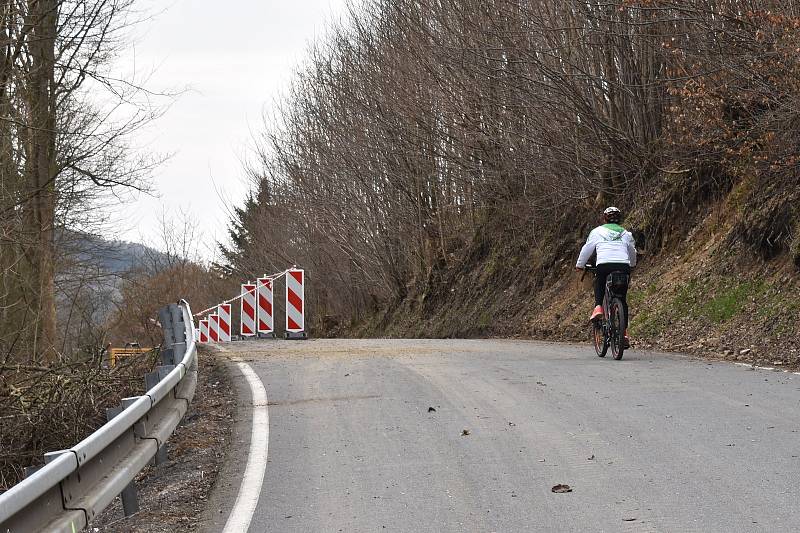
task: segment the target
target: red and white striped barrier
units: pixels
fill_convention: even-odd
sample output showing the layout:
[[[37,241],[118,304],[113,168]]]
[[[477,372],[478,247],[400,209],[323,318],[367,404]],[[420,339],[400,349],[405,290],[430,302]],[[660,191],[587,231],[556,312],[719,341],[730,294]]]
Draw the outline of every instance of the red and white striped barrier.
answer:
[[[262,334],[274,336],[275,327],[274,320],[274,297],[275,283],[281,278],[285,278],[286,288],[286,312],[285,335],[287,339],[308,339],[305,329],[305,270],[293,267],[282,272],[258,278],[255,283],[242,283],[240,295],[195,314],[197,318],[207,315],[206,326],[200,326],[197,336],[202,337],[204,328],[207,332],[208,342],[230,342],[232,338],[231,302],[241,299],[240,306],[240,333],[242,337],[250,337]]]
[[[257,312],[258,326],[257,333],[270,334],[274,331],[273,306],[274,299],[273,290],[273,282],[272,278],[267,277],[257,279],[258,310]]]
[[[219,335],[219,342],[231,342],[231,304],[223,303],[218,306],[217,315],[218,313]]]
[[[199,321],[199,335],[198,335],[200,343],[209,343],[209,319],[204,319]]]
[[[241,309],[240,332],[242,337],[247,337],[256,335],[256,284],[241,284]]]
[[[304,332],[304,270],[291,268],[286,273],[286,329],[287,333],[299,333]]]
[[[219,342],[219,318],[217,314],[213,313],[208,316],[209,334],[209,338],[210,342],[215,343]]]

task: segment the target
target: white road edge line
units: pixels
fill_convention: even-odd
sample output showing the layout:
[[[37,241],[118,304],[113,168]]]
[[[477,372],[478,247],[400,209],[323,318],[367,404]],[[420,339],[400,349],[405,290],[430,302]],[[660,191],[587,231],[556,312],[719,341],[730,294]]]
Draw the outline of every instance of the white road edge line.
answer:
[[[762,370],[769,371],[786,373],[790,373],[793,375],[800,375],[800,372],[793,371],[785,369],[781,369],[774,367],[761,366],[749,363],[734,362],[734,365],[738,366],[747,367],[751,368],[755,370]]]
[[[252,397],[252,428],[249,453],[247,463],[240,488],[235,502],[222,533],[244,533],[248,530],[261,493],[263,480],[267,463],[268,451],[269,429],[268,402],[265,388],[259,377],[247,363],[238,361],[237,365],[250,386]]]

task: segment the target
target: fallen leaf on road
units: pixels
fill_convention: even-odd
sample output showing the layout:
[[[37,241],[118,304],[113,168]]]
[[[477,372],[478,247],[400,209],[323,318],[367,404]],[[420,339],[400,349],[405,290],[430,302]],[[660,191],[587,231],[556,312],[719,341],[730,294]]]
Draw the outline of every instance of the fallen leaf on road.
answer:
[[[565,493],[572,492],[572,490],[570,486],[565,484],[557,484],[550,489],[554,493]]]

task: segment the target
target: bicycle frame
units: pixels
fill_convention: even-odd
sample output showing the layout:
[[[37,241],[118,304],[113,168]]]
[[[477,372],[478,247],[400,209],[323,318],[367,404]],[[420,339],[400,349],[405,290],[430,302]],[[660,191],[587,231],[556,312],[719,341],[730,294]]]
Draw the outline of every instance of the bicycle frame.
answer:
[[[622,295],[615,292],[612,286],[612,276],[610,273],[606,280],[605,288],[602,307],[603,307],[604,319],[607,322],[609,318],[609,302],[612,297],[622,298]],[[597,275],[596,273],[597,267],[595,266],[586,265],[584,272],[581,277],[582,281],[587,271],[592,273],[595,279]]]
[[[610,316],[609,305],[611,298],[615,297],[620,299],[624,296],[615,292],[612,287],[612,277],[613,276],[609,275],[606,281],[606,285],[603,302],[604,317],[607,322]]]

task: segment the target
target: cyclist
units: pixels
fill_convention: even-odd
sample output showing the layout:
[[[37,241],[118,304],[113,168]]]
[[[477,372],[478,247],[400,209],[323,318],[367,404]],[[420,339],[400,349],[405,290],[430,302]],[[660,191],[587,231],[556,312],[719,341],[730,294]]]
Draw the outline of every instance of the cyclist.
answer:
[[[630,273],[632,268],[636,266],[637,254],[633,235],[621,226],[622,218],[622,212],[617,208],[612,206],[605,209],[603,213],[604,224],[593,229],[590,233],[586,243],[582,248],[576,264],[576,270],[583,270],[592,255],[596,253],[595,306],[589,321],[597,320],[603,316],[603,302],[607,277],[611,272],[618,271]],[[627,322],[629,316],[626,296],[627,287],[621,296]],[[624,333],[625,344],[629,346],[627,327]]]

